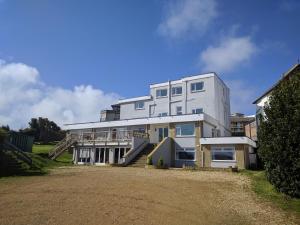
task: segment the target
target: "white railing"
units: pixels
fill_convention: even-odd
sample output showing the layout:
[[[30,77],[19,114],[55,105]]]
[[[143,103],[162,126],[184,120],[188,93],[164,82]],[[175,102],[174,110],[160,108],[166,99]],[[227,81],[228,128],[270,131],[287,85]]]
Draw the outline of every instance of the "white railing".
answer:
[[[83,132],[75,134],[71,134],[72,138],[74,138],[79,142],[88,142],[115,141],[131,141],[133,137],[148,138],[148,134],[143,132],[128,130],[122,130],[120,131],[110,131],[90,132]]]

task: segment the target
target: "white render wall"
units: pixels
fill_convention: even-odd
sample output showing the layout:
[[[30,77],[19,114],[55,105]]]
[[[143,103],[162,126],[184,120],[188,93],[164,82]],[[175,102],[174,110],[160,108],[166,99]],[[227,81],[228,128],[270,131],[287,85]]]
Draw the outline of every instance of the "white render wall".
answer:
[[[120,119],[128,119],[150,117],[154,117],[159,116],[159,113],[166,113],[169,115],[176,115],[176,107],[181,105],[183,114],[191,114],[193,109],[202,108],[204,112],[219,122],[219,124],[225,128],[221,134],[221,135],[225,135],[227,128],[229,131],[230,124],[229,119],[230,111],[229,88],[213,73],[208,74],[185,78],[178,80],[158,84],[150,85],[150,92],[151,100],[144,100],[145,106],[143,110],[135,110],[135,101],[130,101],[126,102],[126,99],[120,102],[120,107],[121,111],[120,115]],[[204,87],[201,91],[193,93],[191,91],[191,84],[197,82],[204,82]],[[168,93],[167,97],[156,98],[156,89],[167,89]],[[172,88],[177,86],[182,86],[182,95],[176,96],[172,96]]]

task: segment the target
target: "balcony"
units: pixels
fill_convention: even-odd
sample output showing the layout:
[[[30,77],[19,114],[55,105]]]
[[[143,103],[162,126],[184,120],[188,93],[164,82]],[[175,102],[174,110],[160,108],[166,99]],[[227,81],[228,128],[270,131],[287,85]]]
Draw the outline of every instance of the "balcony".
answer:
[[[69,134],[69,137],[76,140],[78,144],[84,144],[88,145],[91,144],[102,144],[100,145],[107,144],[113,144],[118,145],[123,143],[124,144],[129,144],[131,143],[133,138],[149,138],[149,135],[146,133],[137,131],[127,130],[121,130],[119,131],[111,131],[91,132],[82,132],[74,134]]]

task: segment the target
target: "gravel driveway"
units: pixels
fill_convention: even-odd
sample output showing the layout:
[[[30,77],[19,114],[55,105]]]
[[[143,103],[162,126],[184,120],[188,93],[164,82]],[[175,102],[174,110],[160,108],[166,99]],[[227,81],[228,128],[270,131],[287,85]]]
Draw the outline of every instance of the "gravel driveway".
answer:
[[[254,193],[250,191],[248,178],[244,176],[227,172],[168,170],[160,170],[135,168],[103,167],[92,167],[78,166],[67,168],[60,168],[53,170],[48,176],[20,177],[0,179],[0,224],[12,224],[25,225],[34,224],[38,225],[49,224],[91,224],[103,225],[112,224],[161,224],[165,225],[172,224],[185,225],[204,224],[292,224],[296,220],[286,213],[268,203],[258,200]]]

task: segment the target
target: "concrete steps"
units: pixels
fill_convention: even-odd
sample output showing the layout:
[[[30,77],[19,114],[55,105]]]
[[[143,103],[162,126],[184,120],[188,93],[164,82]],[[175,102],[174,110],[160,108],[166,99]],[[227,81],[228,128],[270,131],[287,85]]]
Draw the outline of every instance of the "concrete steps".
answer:
[[[22,174],[24,171],[30,168],[30,166],[26,163],[21,160],[15,155],[14,156],[13,152],[4,150],[0,150],[0,176],[5,176]]]
[[[155,147],[155,145],[153,144],[148,144],[136,157],[132,160],[128,166],[133,167],[139,167],[144,168],[147,162],[147,156],[152,152]]]

